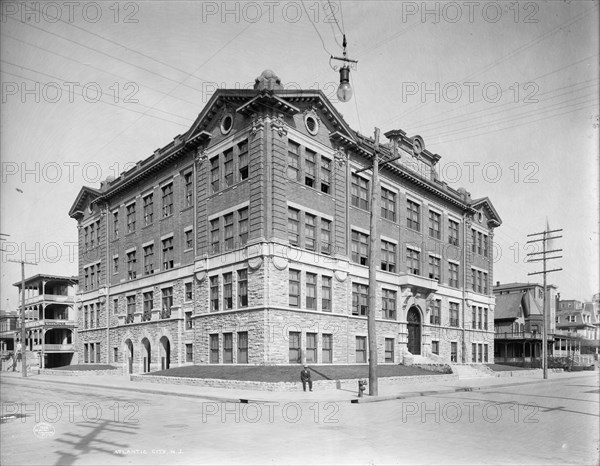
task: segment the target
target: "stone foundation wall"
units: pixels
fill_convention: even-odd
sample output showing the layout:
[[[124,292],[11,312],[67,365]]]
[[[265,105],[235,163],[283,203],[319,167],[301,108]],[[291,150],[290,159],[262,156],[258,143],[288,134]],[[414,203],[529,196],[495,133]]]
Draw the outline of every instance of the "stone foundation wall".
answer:
[[[119,376],[123,375],[123,367],[118,367],[114,369],[99,370],[77,371],[62,370],[46,369],[39,369],[39,374],[43,375],[60,376],[103,376],[110,375]]]

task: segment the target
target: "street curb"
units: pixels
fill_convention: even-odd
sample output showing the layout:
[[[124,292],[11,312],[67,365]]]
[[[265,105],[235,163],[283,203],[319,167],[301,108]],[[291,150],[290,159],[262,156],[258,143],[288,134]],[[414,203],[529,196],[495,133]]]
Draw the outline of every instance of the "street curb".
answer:
[[[356,398],[349,401],[353,404],[360,403],[370,403],[375,402],[409,398],[419,397],[461,392],[468,392],[481,390],[481,387],[460,387],[453,389],[420,391],[404,393],[400,395],[390,395],[373,397],[363,398]]]
[[[531,381],[510,383],[495,385],[484,386],[460,387],[454,389],[434,390],[410,392],[404,393],[400,395],[386,395],[374,397],[362,398],[355,398],[349,401],[353,404],[368,403],[383,401],[388,401],[392,400],[410,398],[462,392],[483,391],[489,391],[498,388],[503,388],[515,386],[534,384],[542,382],[545,379]],[[554,382],[579,378],[580,377],[568,377],[570,378],[556,379],[546,379],[546,382]]]
[[[158,395],[173,396],[189,398],[197,398],[214,401],[237,403],[239,402],[239,398],[226,397],[222,397],[211,395],[190,394],[186,393],[168,392],[157,390],[148,389],[141,387],[121,387],[109,385],[94,384],[76,383],[70,382],[72,381],[42,380],[47,383],[65,384],[83,387],[90,387],[123,391],[132,391]],[[26,379],[16,379],[19,380],[31,380],[31,378]]]

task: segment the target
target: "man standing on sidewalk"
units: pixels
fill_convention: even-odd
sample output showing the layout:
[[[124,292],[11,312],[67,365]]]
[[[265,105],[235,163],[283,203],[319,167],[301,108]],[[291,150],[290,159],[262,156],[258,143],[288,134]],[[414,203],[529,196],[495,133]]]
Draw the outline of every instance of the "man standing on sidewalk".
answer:
[[[303,390],[306,391],[306,384],[308,381],[309,390],[312,391],[312,383],[311,374],[309,370],[307,365],[304,365],[304,369],[301,372],[301,379],[303,387]]]

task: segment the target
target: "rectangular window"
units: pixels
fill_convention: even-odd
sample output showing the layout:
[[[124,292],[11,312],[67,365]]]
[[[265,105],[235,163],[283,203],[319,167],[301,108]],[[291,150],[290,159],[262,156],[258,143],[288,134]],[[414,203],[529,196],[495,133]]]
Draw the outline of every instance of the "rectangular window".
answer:
[[[490,362],[488,360],[488,346],[486,343],[484,346],[484,362],[486,363]]]
[[[185,205],[187,207],[189,207],[193,205],[193,185],[192,172],[187,172],[189,173],[184,174],[184,178],[185,188],[184,187]]]
[[[396,244],[383,240],[381,240],[381,270],[396,273]]]
[[[331,221],[324,219],[320,219],[321,233],[321,241],[320,245],[321,253],[327,255],[331,254]]]
[[[449,306],[450,322],[450,326],[453,327],[458,327],[459,325],[459,307],[458,303],[450,303]]]
[[[437,299],[436,299],[432,301],[430,319],[430,324],[435,325],[440,325],[441,321],[441,300]]]
[[[114,212],[113,213],[113,237],[114,239],[118,238],[119,234],[119,215],[118,211]]]
[[[429,211],[429,236],[437,239],[441,239],[441,215],[438,213],[433,211]]]
[[[470,328],[475,329],[477,326],[477,308],[476,306],[472,306],[472,327]]]
[[[309,309],[316,310],[317,306],[317,275],[310,273],[306,273],[306,308]]]
[[[396,193],[387,189],[383,188],[381,190],[381,216],[384,218],[394,222],[396,221]]]
[[[87,249],[89,246],[89,238],[88,227],[85,227],[84,230],[84,247]]]
[[[89,310],[90,308],[90,328],[94,328],[95,319],[94,318],[94,304],[91,304]]]
[[[458,226],[459,226],[458,222],[452,221],[454,220],[449,220],[449,235],[448,240],[449,244],[457,246],[459,245],[459,235]]]
[[[84,268],[84,289],[87,290],[89,285],[89,268],[85,267],[87,268]]]
[[[475,293],[477,290],[477,271],[474,269],[472,269],[472,289]]]
[[[224,216],[224,243],[226,251],[232,250],[234,246],[234,227],[233,212]]]
[[[116,274],[119,272],[119,257],[117,256],[115,257],[113,257],[113,273]]]
[[[352,314],[357,315],[366,316],[368,313],[368,286],[356,283],[352,283]]]
[[[86,306],[83,307],[84,311],[83,315],[84,323],[84,329],[87,329],[88,327],[88,307]]]
[[[239,246],[242,246],[246,244],[248,240],[248,208],[244,208],[239,210],[238,211],[238,226],[239,242]]]
[[[237,355],[237,364],[248,364],[248,332],[238,332]]]
[[[368,265],[368,250],[369,236],[354,230],[353,229],[351,233],[352,249],[352,261],[357,263],[361,265]]]
[[[300,145],[288,139],[288,158],[287,175],[289,180],[299,181],[300,173],[299,167],[300,153]]]
[[[317,333],[306,333],[306,363],[317,363]]]
[[[128,279],[135,279],[136,277],[136,252],[135,250],[128,253],[127,254],[128,275]]]
[[[144,259],[144,275],[148,275],[153,274],[154,270],[154,261],[153,244],[143,247]]]
[[[234,181],[234,175],[233,152],[233,147],[224,152],[224,172],[225,186],[231,186]]]
[[[300,211],[292,208],[288,208],[288,238],[290,245],[295,246],[299,246],[299,227]]]
[[[482,273],[483,281],[483,291],[482,289],[483,294],[488,294],[488,274],[484,272]]]
[[[432,341],[432,353],[438,355],[439,355],[439,341]]]
[[[451,342],[451,362],[457,362],[457,342]]]
[[[130,295],[132,296],[127,296],[127,312],[126,323],[133,323],[134,321],[134,317],[136,306],[135,295]]]
[[[305,185],[314,188],[316,184],[316,153],[306,148],[305,153]]]
[[[356,175],[352,174],[351,183],[351,205],[365,210],[369,209],[368,193],[369,189],[369,181]]]
[[[407,248],[407,272],[416,275],[420,275],[420,252],[412,249]]]
[[[223,364],[229,364],[233,363],[233,333],[223,333]]]
[[[366,337],[362,337],[357,336],[356,339],[356,347],[355,351],[356,357],[356,363],[366,363],[367,359],[366,358]]]
[[[316,247],[316,216],[306,213],[305,216],[305,235],[304,240],[306,249],[315,251]]]
[[[192,312],[191,311],[187,311],[184,315],[185,323],[185,329],[188,330],[192,330],[193,328]]]
[[[301,348],[300,344],[301,332],[289,332],[289,363],[301,363]]]
[[[172,215],[173,211],[173,185],[174,184],[170,183],[162,188],[162,204],[163,218]]]
[[[483,323],[483,309],[484,308],[480,307],[478,309],[478,329],[482,329]]]
[[[219,157],[217,156],[210,159],[211,175],[211,185],[212,193],[218,192],[220,187],[219,185],[220,181],[219,166]]]
[[[489,253],[489,239],[487,235],[483,235],[483,253],[484,257],[488,257]]]
[[[96,305],[96,328],[99,328],[100,326],[100,305],[98,302]]]
[[[223,293],[224,309],[229,310],[233,308],[233,273],[223,273]]]
[[[249,175],[249,171],[248,167],[249,163],[248,154],[248,140],[246,139],[238,144],[238,161],[239,177],[240,181],[247,179]]]
[[[382,291],[382,302],[383,318],[385,319],[396,320],[396,291],[384,289]]]
[[[95,245],[95,223],[93,223],[89,226],[90,232],[90,246],[92,249]]]
[[[332,363],[333,357],[332,359],[333,343],[333,334],[322,334],[322,363]]]
[[[483,346],[480,342],[478,345],[478,361],[479,363],[483,362]]]
[[[185,358],[186,363],[192,363],[193,361],[193,344],[189,343],[187,343],[185,344],[186,356],[186,360]]]
[[[163,264],[163,270],[171,270],[174,266],[174,254],[173,237],[162,240],[162,244]]]
[[[193,284],[192,282],[189,282],[185,283],[185,301],[193,301]]]
[[[321,156],[321,163],[320,184],[320,188],[322,193],[329,194],[330,192],[331,178],[331,161],[325,157]]]
[[[220,221],[217,217],[217,219],[211,220],[210,224],[211,234],[210,232],[211,238],[211,253],[219,253],[220,249]]]
[[[218,276],[210,277],[210,289],[211,311],[214,312],[219,311],[219,283]]]
[[[484,330],[488,330],[488,310],[486,307],[484,310]]]
[[[147,321],[151,320],[151,312],[154,306],[153,305],[153,292],[144,292],[143,295],[143,321]]]
[[[211,334],[209,338],[210,338],[210,363],[217,364],[219,363],[219,335],[217,334]]]
[[[119,311],[118,304],[119,304],[119,300],[118,299],[114,299],[113,302],[113,313],[114,315],[118,315]]]
[[[449,263],[449,279],[448,283],[450,287],[458,288],[458,264],[454,263]]]
[[[385,341],[385,362],[388,363],[393,363],[394,361],[394,339],[386,338]]]
[[[171,317],[171,309],[173,305],[173,287],[170,287],[162,289],[162,307],[161,318],[165,319]]]
[[[437,257],[429,255],[429,278],[435,280],[439,282],[440,281],[441,267],[441,259]]]
[[[324,276],[322,278],[321,299],[322,297],[322,311],[327,312],[332,312],[331,293],[331,278]]]
[[[407,199],[407,227],[420,232],[420,205],[417,203]]]
[[[289,306],[294,307],[299,307],[300,303],[300,271],[293,270],[289,269]]]
[[[100,342],[96,342],[95,345],[96,359],[96,363],[100,363],[101,361],[101,346]]]
[[[476,230],[472,229],[471,231],[472,235],[472,239],[471,237],[472,243],[472,252],[474,253],[476,252],[477,244],[477,234]]]
[[[185,241],[185,245],[186,249],[192,249],[193,247],[193,230],[186,230],[185,232],[184,230]]]
[[[95,265],[91,265],[93,266],[90,266],[90,285],[93,289],[95,286]]]
[[[237,278],[238,280],[238,307],[242,308],[243,307],[247,307],[248,303],[248,286],[247,269],[242,269],[237,272],[238,276]]]
[[[143,198],[143,205],[144,223],[146,226],[153,223],[153,210],[154,212],[153,203],[153,194],[151,193]]]
[[[113,347],[113,362],[118,363],[119,361],[119,354],[118,347]]]
[[[472,363],[476,363],[477,361],[477,345],[476,343],[472,343]]]
[[[477,253],[480,255],[484,254],[483,253],[483,235],[481,232],[477,232]]]

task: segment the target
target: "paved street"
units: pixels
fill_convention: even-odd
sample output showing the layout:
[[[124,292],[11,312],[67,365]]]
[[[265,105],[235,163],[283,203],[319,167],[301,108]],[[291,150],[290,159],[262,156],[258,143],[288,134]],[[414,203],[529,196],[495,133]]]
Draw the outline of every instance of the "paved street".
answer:
[[[483,390],[360,404],[322,401],[310,402],[290,400],[256,404],[225,403],[209,399],[143,393],[135,390],[102,389],[46,382],[38,379],[2,378],[1,463],[8,465],[33,464],[63,465],[78,464],[328,464],[598,464],[599,389],[596,373],[510,386],[490,387]]]

